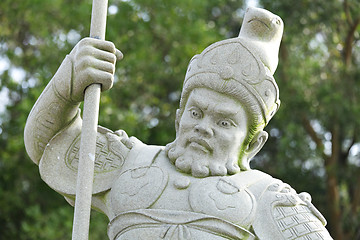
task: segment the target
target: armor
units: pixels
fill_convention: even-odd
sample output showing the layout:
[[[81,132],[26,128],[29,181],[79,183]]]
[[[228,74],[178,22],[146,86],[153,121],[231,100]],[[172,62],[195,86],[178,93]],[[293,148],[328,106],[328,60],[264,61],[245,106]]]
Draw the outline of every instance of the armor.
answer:
[[[111,239],[205,239],[231,239],[332,239],[323,225],[327,224],[322,216],[311,203],[310,195],[304,193],[298,194],[288,185],[266,174],[256,170],[245,171],[229,176],[218,176],[203,178],[195,178],[191,176],[184,176],[175,169],[164,153],[163,147],[146,145],[135,138],[130,138],[121,131],[121,137],[107,129],[102,129],[99,133],[97,145],[96,166],[98,166],[95,177],[93,207],[107,214],[110,220],[108,234]],[[70,166],[68,156],[72,156],[73,162],[78,151],[76,139],[69,143],[69,149],[61,151],[51,146],[56,146],[56,141],[67,139],[75,126],[75,124],[56,136],[49,144],[46,149],[40,165],[40,171],[44,180],[57,191],[62,193],[70,201],[74,198],[75,190],[74,182],[70,183],[76,176],[76,163]],[[177,195],[173,191],[183,192],[187,197],[181,198],[185,209],[180,210],[172,209],[171,205],[161,204],[162,198],[166,198],[166,192]],[[60,157],[63,170],[56,176],[63,179],[46,178],[46,172],[55,161],[59,162],[56,157]],[[116,156],[117,164],[110,165],[117,167],[112,171],[106,171],[104,167],[104,156]],[[112,149],[111,145],[128,149],[125,160]],[[65,177],[69,180],[65,186],[55,185],[64,181]],[[127,142],[131,149],[127,148],[123,142]]]

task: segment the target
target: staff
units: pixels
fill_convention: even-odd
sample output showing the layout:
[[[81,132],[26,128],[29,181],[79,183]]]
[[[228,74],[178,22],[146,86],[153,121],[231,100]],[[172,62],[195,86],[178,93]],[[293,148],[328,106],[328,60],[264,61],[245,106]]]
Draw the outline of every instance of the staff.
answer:
[[[91,84],[85,91],[83,114],[83,120],[81,133],[80,152],[77,180],[75,205],[73,227],[72,236],[72,240],[88,240],[90,219],[92,192],[94,173],[94,168],[96,145],[97,130],[101,84]],[[91,22],[90,33],[90,37],[105,40],[106,21],[107,13],[108,0],[93,0]]]

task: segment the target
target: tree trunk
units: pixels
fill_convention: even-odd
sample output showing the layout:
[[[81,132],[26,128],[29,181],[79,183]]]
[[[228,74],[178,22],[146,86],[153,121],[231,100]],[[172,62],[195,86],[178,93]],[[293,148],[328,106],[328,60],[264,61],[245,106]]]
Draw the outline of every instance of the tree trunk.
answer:
[[[332,131],[332,152],[331,157],[325,160],[325,164],[327,176],[327,186],[328,208],[330,212],[329,215],[330,217],[329,222],[330,228],[329,230],[333,238],[337,240],[345,240],[342,225],[342,221],[340,205],[340,199],[339,186],[337,176],[337,168],[341,149],[340,146],[339,125],[335,124]]]

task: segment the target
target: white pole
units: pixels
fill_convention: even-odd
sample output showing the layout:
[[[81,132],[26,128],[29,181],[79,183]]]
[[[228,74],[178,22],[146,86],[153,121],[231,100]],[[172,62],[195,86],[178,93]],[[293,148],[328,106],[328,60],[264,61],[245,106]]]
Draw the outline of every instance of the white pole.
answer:
[[[94,166],[96,146],[97,129],[99,109],[100,94],[101,86],[98,84],[92,84],[85,91],[82,128],[81,133],[80,152],[78,170],[76,191],[76,195],[73,226],[72,240],[88,240],[89,232],[91,205],[94,171]],[[105,39],[106,22],[107,12],[108,0],[93,0],[90,33],[90,37],[97,38],[103,40]]]

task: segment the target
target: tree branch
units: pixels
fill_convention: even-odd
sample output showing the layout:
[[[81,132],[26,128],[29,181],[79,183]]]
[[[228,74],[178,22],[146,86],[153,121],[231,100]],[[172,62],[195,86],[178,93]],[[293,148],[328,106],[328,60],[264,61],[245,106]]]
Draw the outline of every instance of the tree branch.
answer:
[[[353,134],[351,142],[347,148],[347,149],[343,151],[342,157],[343,159],[347,159],[349,156],[351,148],[352,148],[357,141],[358,140],[357,136],[358,130],[357,132],[357,128],[355,128]]]
[[[339,162],[340,155],[341,151],[341,136],[339,123],[338,125],[336,121],[331,131],[332,137],[332,153],[330,158],[329,159],[329,165],[336,166]]]
[[[340,198],[339,181],[337,172],[337,168],[339,160],[339,154],[341,150],[341,145],[340,140],[341,136],[339,124],[335,121],[331,130],[332,138],[332,152],[330,157],[325,162],[325,167],[327,175],[327,185],[328,197],[330,205],[329,206],[331,219],[333,224],[341,221],[342,217],[342,213],[340,205]],[[343,229],[342,224],[335,224],[332,230],[334,239],[344,239],[344,233]]]
[[[352,19],[349,8],[349,5],[347,0],[344,0],[343,5],[346,18],[346,20],[349,26],[351,26],[353,24]]]
[[[326,153],[325,155],[324,149],[325,149],[324,145],[322,141],[319,137],[311,124],[309,120],[306,116],[303,116],[302,118],[302,122],[304,127],[306,131],[314,142],[315,142],[316,145],[318,150],[321,154],[324,160],[326,161],[330,158],[329,157]]]
[[[353,197],[353,201],[352,199],[351,205],[352,213],[355,214],[357,213],[360,206],[360,189],[359,187],[355,187],[355,191]],[[360,182],[360,174],[358,174],[357,177],[356,181],[356,185],[354,186],[359,186]]]
[[[353,22],[353,24],[349,25],[350,27],[346,37],[344,51],[344,59],[346,67],[349,67],[351,63],[352,50],[354,39],[354,35],[357,28],[360,23],[360,17]]]

